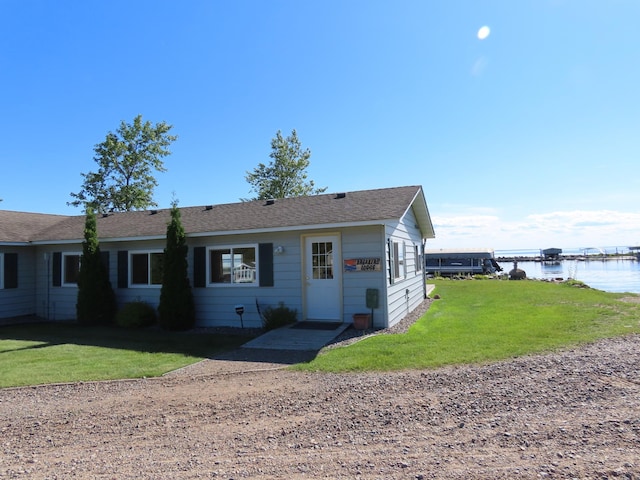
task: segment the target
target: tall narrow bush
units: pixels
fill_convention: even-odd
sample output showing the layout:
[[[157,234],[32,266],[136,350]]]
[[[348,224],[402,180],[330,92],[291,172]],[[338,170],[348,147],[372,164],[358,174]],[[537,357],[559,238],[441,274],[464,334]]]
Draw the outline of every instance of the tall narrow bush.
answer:
[[[195,326],[195,310],[193,296],[187,270],[188,266],[187,257],[188,248],[186,244],[184,228],[181,223],[181,214],[174,200],[171,211],[171,221],[167,227],[166,246],[164,253],[163,279],[158,310],[159,314],[159,322],[162,327],[168,330],[187,330]]]
[[[92,210],[88,208],[86,216],[84,233],[83,250],[77,284],[78,288],[76,312],[78,322],[85,324],[106,324],[112,322],[116,311],[116,302],[115,295],[110,282],[107,267],[103,262],[97,235],[96,216]]]

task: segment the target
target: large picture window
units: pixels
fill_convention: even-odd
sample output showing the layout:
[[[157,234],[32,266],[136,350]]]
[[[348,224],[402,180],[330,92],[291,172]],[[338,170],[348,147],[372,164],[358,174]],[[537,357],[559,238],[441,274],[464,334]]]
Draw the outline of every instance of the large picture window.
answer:
[[[162,281],[164,261],[164,252],[137,252],[131,254],[131,285],[140,286],[158,286],[162,285]]]
[[[256,246],[237,246],[233,247],[217,247],[209,249],[209,284],[232,284],[253,285],[257,284],[257,250]]]

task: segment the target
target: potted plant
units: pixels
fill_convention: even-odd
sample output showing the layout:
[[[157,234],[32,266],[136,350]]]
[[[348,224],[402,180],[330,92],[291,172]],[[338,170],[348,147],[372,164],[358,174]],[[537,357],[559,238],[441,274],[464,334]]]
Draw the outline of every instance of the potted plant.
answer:
[[[370,328],[371,318],[371,313],[357,313],[353,315],[353,322],[354,328],[360,330],[364,330]]]

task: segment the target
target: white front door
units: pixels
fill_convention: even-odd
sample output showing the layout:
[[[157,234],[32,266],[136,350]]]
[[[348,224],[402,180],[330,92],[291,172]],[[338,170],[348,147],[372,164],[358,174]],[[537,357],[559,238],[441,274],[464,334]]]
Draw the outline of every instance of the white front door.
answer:
[[[325,236],[310,236],[305,238],[305,296],[306,318],[314,320],[342,321],[341,261],[341,251],[338,235],[327,235]]]

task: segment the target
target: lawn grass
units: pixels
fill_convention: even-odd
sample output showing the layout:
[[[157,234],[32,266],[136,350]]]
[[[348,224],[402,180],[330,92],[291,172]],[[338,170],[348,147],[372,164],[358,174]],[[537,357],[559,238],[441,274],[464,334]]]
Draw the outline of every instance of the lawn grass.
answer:
[[[91,327],[68,323],[43,323],[0,327],[0,388],[51,383],[150,377],[160,375],[238,346],[248,341],[249,337],[214,334],[171,332],[152,329],[128,329],[113,327]]]
[[[518,281],[474,280],[458,281],[441,279],[435,281],[435,292],[442,298],[434,301],[427,313],[404,334],[373,336],[351,345],[326,351],[310,362],[294,367],[303,370],[337,372],[374,370],[379,371],[430,368],[451,364],[484,363],[532,353],[549,351],[593,341],[602,338],[640,332],[640,304],[620,301],[624,294],[608,293],[593,289],[539,281]]]

